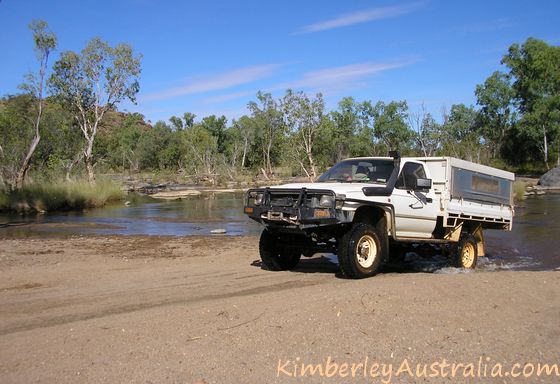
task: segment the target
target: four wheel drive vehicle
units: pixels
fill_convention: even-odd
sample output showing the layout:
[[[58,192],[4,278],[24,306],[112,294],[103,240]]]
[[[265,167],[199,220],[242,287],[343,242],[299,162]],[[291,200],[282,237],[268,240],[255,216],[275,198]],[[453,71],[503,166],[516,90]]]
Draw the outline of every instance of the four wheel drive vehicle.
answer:
[[[401,158],[396,152],[390,152],[391,157],[359,158],[345,160],[332,167],[314,183],[292,184],[251,189],[245,194],[244,211],[249,217],[265,226],[260,239],[259,248],[263,264],[271,270],[285,270],[295,268],[302,255],[309,257],[317,253],[337,253],[341,272],[348,278],[361,278],[375,275],[386,262],[402,260],[410,247],[425,243],[438,245],[452,260],[455,267],[474,268],[478,257],[485,255],[483,229],[511,230],[514,211],[512,189],[514,174],[497,169],[450,157],[427,157]]]

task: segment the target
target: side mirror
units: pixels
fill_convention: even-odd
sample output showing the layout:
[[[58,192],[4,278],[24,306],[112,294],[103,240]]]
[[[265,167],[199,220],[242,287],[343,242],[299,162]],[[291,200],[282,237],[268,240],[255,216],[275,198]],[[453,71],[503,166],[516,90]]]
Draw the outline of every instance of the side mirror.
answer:
[[[423,178],[419,178],[417,179],[416,180],[416,184],[414,190],[427,191],[432,187],[432,180],[430,179]]]

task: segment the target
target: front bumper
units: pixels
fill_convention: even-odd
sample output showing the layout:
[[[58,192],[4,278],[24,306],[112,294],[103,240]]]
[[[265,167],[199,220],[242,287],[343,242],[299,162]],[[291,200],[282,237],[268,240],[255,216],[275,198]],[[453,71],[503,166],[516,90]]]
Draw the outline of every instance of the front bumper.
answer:
[[[327,226],[347,222],[347,213],[341,209],[344,203],[344,196],[336,195],[332,190],[310,189],[305,188],[297,189],[263,188],[248,190],[245,196],[244,212],[252,219],[267,226],[304,229],[322,226]]]

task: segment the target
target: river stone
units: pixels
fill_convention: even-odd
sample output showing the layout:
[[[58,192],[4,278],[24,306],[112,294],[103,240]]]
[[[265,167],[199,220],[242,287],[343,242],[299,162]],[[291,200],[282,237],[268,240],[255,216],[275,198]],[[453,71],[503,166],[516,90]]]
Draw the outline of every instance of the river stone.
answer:
[[[556,187],[560,188],[560,167],[557,167],[552,169],[543,175],[539,180],[538,184],[542,186],[551,187]]]
[[[209,232],[212,234],[225,234],[227,232],[226,229],[214,229]]]

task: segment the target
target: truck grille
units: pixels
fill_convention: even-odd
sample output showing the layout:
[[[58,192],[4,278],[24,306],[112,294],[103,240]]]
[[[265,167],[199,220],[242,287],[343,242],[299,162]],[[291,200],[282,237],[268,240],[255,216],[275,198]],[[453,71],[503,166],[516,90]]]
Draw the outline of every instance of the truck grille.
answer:
[[[281,194],[271,193],[270,198],[270,205],[273,207],[295,207],[296,204],[298,200],[299,194]]]

